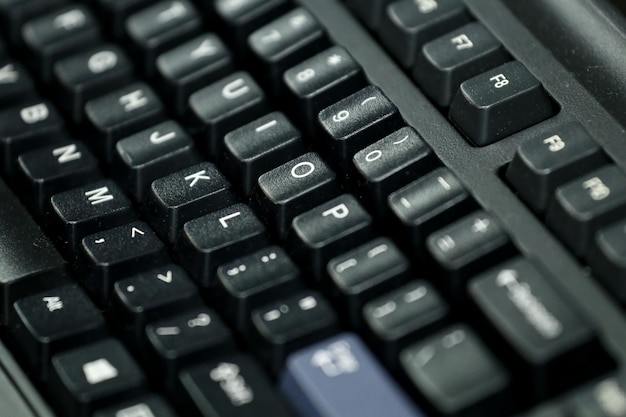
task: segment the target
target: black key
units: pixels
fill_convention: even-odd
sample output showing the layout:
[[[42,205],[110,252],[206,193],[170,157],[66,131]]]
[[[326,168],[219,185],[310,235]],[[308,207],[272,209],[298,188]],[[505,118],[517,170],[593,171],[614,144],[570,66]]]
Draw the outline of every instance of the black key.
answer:
[[[163,88],[166,95],[173,101],[172,106],[179,116],[183,116],[187,110],[189,97],[192,93],[209,84],[215,82],[233,72],[235,68],[231,53],[219,38],[214,34],[204,34],[158,56],[156,64],[159,80],[164,82]]]
[[[58,239],[63,249],[72,254],[77,254],[82,237],[121,225],[133,220],[135,216],[130,202],[117,185],[109,179],[90,184],[54,195],[51,200],[51,211],[45,215],[46,224]]]
[[[314,153],[307,153],[262,175],[258,180],[258,187],[252,201],[256,204],[260,214],[281,239],[286,237],[293,218],[299,214],[339,194],[339,190],[336,180],[336,176],[319,156]]]
[[[159,396],[152,394],[150,394],[133,400],[126,401],[115,406],[104,409],[96,412],[92,417],[177,417],[177,416],[169,405]]]
[[[275,373],[279,372],[287,355],[312,343],[319,341],[336,333],[339,329],[337,315],[328,302],[316,292],[307,291],[295,294],[285,299],[280,300],[253,311],[252,316],[252,322],[255,330],[251,342],[268,368]]]
[[[406,68],[411,67],[423,45],[469,22],[470,18],[462,1],[458,0],[400,0],[389,5],[380,25],[379,32],[382,42],[396,59]]]
[[[115,281],[168,262],[168,258],[163,244],[146,224],[142,222],[135,222],[99,232],[85,237],[82,241],[82,255],[80,280],[84,286],[98,302],[104,305],[108,302],[113,285]]]
[[[493,69],[462,83],[450,106],[449,117],[475,146],[486,146],[503,138],[540,122],[556,114],[555,106],[540,82],[519,61],[514,61]]]
[[[212,163],[203,162],[157,180],[152,183],[149,193],[146,198],[145,212],[155,231],[164,239],[171,243],[175,242],[182,227],[188,221],[230,205],[236,202],[236,198],[232,191],[229,183]]]
[[[389,293],[383,295],[367,303],[363,308],[363,316],[369,332],[373,335],[372,344],[378,349],[387,365],[396,368],[398,363],[399,352],[411,343],[422,339],[433,331],[446,324],[449,308],[429,282],[420,280],[411,282]]]
[[[376,140],[380,139],[400,128],[403,124],[399,111],[378,87],[369,86],[325,109],[320,112],[318,117],[323,133],[329,137],[322,145],[331,159],[339,166],[348,167],[355,153]]]
[[[579,123],[569,123],[524,141],[519,147],[511,165],[507,168],[506,177],[521,198],[535,210],[541,212],[545,210],[553,197],[554,191],[560,186],[606,163],[607,159],[598,144],[596,144],[585,129]]]
[[[177,171],[194,164],[200,159],[195,150],[193,141],[182,128],[175,121],[166,121],[130,136],[117,142],[116,147],[116,157],[114,163],[114,174],[122,185],[129,191],[136,201],[141,202],[148,191],[151,184],[154,180]]]
[[[415,253],[422,254],[427,236],[436,230],[470,212],[472,208],[476,205],[465,188],[453,174],[446,168],[439,168],[413,182],[389,196],[388,203],[394,217],[400,224],[399,231],[402,238]]]
[[[598,229],[623,217],[624,209],[626,202],[626,177],[620,169],[613,165],[607,165],[574,180],[558,188],[547,213],[546,222],[572,251],[579,256],[583,256],[587,254],[594,235]]]
[[[252,33],[248,39],[248,43],[254,54],[255,59],[263,69],[264,78],[274,93],[278,95],[283,88],[283,74],[286,70],[318,52],[327,46],[328,42],[322,27],[312,14],[303,8],[297,8]]]
[[[227,134],[224,138],[225,149],[224,153],[223,166],[224,171],[238,182],[240,188],[245,196],[249,196],[252,192],[257,183],[258,178],[264,173],[281,165],[304,153],[305,149],[300,133],[282,113],[274,112]]]
[[[192,4],[185,0],[163,0],[135,13],[126,20],[125,24],[127,35],[131,42],[130,46],[136,55],[146,77],[152,77],[155,72],[155,61],[160,54],[182,42],[188,40],[202,32],[202,21],[198,12]]]
[[[304,125],[307,132],[312,135],[318,129],[318,115],[320,111],[362,88],[367,84],[361,67],[348,52],[344,47],[335,46],[291,68],[284,73],[284,81],[287,87],[287,98],[291,111]]]
[[[75,123],[82,123],[84,116],[84,105],[90,100],[130,83],[133,77],[133,66],[126,54],[117,46],[109,44],[98,46],[59,61],[54,65],[53,70],[59,102],[63,109]]]
[[[440,285],[454,302],[460,300],[465,296],[465,288],[467,280],[475,274],[488,268],[496,262],[505,259],[513,254],[514,250],[507,235],[498,222],[485,212],[477,211],[430,235],[427,240],[427,248],[431,255],[442,269]]]
[[[391,192],[395,191],[434,168],[437,162],[434,153],[413,128],[404,127],[356,153],[352,160],[360,176],[359,185],[370,205],[376,214],[383,216],[387,214],[388,210],[387,198]]]
[[[49,370],[49,362],[52,356],[61,351],[76,347],[101,338],[106,335],[105,322],[99,311],[82,289],[75,285],[66,285],[18,300],[14,305],[14,314],[9,325],[12,341],[34,369],[37,376],[43,379],[47,378]]]
[[[106,25],[107,29],[111,32],[114,38],[121,40],[125,35],[125,23],[128,17],[143,8],[151,4],[153,0],[96,0],[94,5],[98,8],[99,16],[107,23]]]
[[[275,417],[294,417],[274,390],[273,384],[263,370],[253,358],[234,352],[227,355],[222,355],[200,365],[188,368],[179,374],[179,391],[183,399],[181,409],[188,415],[196,415],[202,417],[216,417],[220,416],[239,417],[258,417],[261,409],[264,415]]]
[[[44,16],[35,19],[25,24],[21,30],[23,39],[32,69],[46,82],[52,81],[52,65],[59,59],[75,53],[82,49],[86,49],[97,44],[101,40],[98,22],[96,18],[87,7],[80,5],[75,5],[62,8]]]
[[[25,374],[19,370],[11,369],[11,366],[16,366],[12,356],[0,341],[0,352],[3,359],[3,365],[9,365],[0,367],[0,402],[5,410],[11,410],[12,416],[19,417],[38,417],[35,410],[33,410],[32,397],[27,398],[24,394],[23,386],[18,386],[16,379],[26,378]],[[37,402],[41,397],[38,395],[35,396]],[[26,386],[32,386],[30,383]]]
[[[248,73],[238,72],[192,94],[189,101],[191,116],[191,123],[194,135],[198,136],[202,146],[213,157],[219,157],[223,149],[223,137],[229,132],[267,113],[268,107],[264,93]]]
[[[211,310],[205,307],[199,307],[171,317],[151,323],[146,327],[145,332],[150,348],[151,356],[148,361],[152,371],[156,372],[160,379],[164,379],[167,387],[174,387],[178,371],[191,365],[212,358],[217,354],[232,351],[234,346],[230,331],[218,316]]]
[[[69,417],[88,417],[95,410],[133,397],[145,391],[145,379],[139,367],[120,343],[112,338],[55,355],[52,359],[53,378],[48,384],[49,390],[62,415]]]
[[[333,293],[339,297],[339,303],[347,312],[348,319],[352,326],[361,327],[363,320],[362,308],[365,303],[377,295],[390,290],[407,280],[410,267],[409,261],[388,238],[378,238],[330,260],[327,266],[327,270],[333,285]]]
[[[549,279],[524,258],[516,258],[474,279],[469,285],[470,296],[485,320],[480,321],[482,330],[487,331],[489,325],[494,332],[491,336],[503,342],[498,351],[519,379],[519,385],[525,387],[523,395],[531,397],[531,401],[544,399],[570,388],[607,370],[610,360],[602,348],[591,327],[560,292],[550,286]]]
[[[622,412],[621,402],[626,400],[626,382],[623,376],[617,375],[605,378],[593,383],[581,390],[571,397],[571,403],[568,408],[572,410],[567,414],[576,417],[587,417],[591,416],[600,417],[609,417],[617,415]],[[557,417],[565,416],[565,412],[562,414],[556,414]]]
[[[145,325],[149,322],[182,312],[186,308],[201,304],[197,288],[182,268],[171,263],[118,281],[114,284],[111,307],[111,312],[114,318],[111,323],[120,329],[133,345],[139,345],[143,341]]]
[[[621,302],[626,302],[626,221],[621,220],[599,230],[596,234],[588,258],[588,263],[593,272],[593,276],[599,279],[610,292],[611,295]]]
[[[90,127],[95,133],[96,137],[92,139],[94,147],[103,155],[106,162],[111,163],[116,142],[121,139],[163,121],[165,117],[163,105],[158,97],[149,86],[143,83],[134,83],[128,86],[88,102],[85,107],[86,119]]]
[[[425,45],[418,56],[416,64],[413,70],[413,77],[424,92],[437,104],[444,107],[449,105],[454,95],[462,82],[492,68],[499,66],[510,60],[509,56],[494,36],[481,23],[471,23],[463,27],[447,34]]]
[[[276,299],[288,296],[301,287],[300,272],[295,264],[281,248],[276,246],[271,246],[244,257],[235,260],[220,266],[217,271],[218,287],[214,289],[211,296],[214,304],[219,307],[224,316],[243,334],[249,329],[250,313],[255,309]]]
[[[395,0],[346,0],[346,2],[354,11],[357,16],[371,29],[377,29],[381,22],[385,12],[386,6]]]
[[[4,174],[10,177],[14,175],[18,156],[22,153],[36,148],[59,143],[63,141],[63,120],[52,104],[46,101],[29,101],[23,105],[8,108],[0,113],[0,159],[2,163],[1,169]]]
[[[64,279],[65,262],[54,247],[52,243],[35,223],[4,182],[0,179],[0,326],[8,325],[9,311],[14,301],[31,294],[58,286]]]
[[[215,274],[217,267],[243,254],[249,253],[262,247],[267,244],[267,238],[265,234],[265,227],[258,219],[249,207],[243,204],[236,204],[211,213],[186,223],[176,244],[176,248],[180,261],[197,283],[204,287],[215,283]]]
[[[235,43],[238,51],[244,51],[246,47],[246,42],[249,35],[255,30],[277,18],[282,14],[288,11],[292,6],[290,0],[243,0],[239,1],[225,0],[216,0],[212,2],[213,10],[226,28],[229,35],[230,41]]]
[[[21,154],[18,159],[18,179],[26,197],[37,214],[41,215],[49,209],[50,199],[54,194],[94,182],[101,178],[97,160],[82,142],[68,142],[70,143],[49,146]]]
[[[11,60],[5,57],[0,57],[0,108],[18,104],[23,101],[35,99],[35,91],[34,84],[28,72],[19,62]]]
[[[10,43],[16,45],[21,42],[21,31],[23,24],[32,19],[39,16],[52,11],[68,3],[68,0],[30,0],[26,1],[20,0],[0,0],[0,19],[1,23],[0,27]]]
[[[337,254],[351,249],[373,237],[373,220],[352,195],[344,194],[294,218],[288,242],[290,249],[297,260],[309,266],[305,272],[319,282],[327,277],[328,272],[326,268],[327,263]]]
[[[417,389],[440,414],[453,416],[508,415],[513,405],[510,389],[510,378],[506,371],[493,355],[489,352],[474,333],[465,325],[455,325],[444,330],[429,338],[409,347],[402,352],[400,360],[403,368]]]

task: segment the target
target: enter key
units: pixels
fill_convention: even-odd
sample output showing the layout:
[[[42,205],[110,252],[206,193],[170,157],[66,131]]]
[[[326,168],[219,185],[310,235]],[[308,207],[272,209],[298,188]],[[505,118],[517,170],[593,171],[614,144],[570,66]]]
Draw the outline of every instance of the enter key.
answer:
[[[612,361],[602,347],[593,329],[580,315],[570,301],[557,292],[548,282],[549,278],[526,259],[516,258],[470,281],[469,292],[481,318],[480,326],[490,337],[494,350],[511,365],[515,380],[522,392],[530,394],[526,401],[539,400],[568,389],[609,369]]]

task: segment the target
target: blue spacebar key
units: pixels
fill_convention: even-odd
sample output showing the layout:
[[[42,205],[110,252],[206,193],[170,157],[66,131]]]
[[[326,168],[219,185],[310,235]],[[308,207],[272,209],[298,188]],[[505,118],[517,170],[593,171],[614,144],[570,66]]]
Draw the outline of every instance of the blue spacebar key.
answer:
[[[382,367],[359,338],[353,334],[345,333],[292,354],[288,359],[280,381],[280,388],[301,417],[424,417],[423,413],[418,410],[397,384]]]

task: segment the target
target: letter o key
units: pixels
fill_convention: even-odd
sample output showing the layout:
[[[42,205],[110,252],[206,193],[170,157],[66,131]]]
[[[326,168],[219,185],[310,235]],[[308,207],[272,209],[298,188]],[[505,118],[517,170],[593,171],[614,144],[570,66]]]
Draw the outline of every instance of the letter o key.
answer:
[[[315,170],[315,166],[313,163],[306,161],[297,164],[292,168],[291,173],[292,177],[297,179],[304,178],[312,174]]]

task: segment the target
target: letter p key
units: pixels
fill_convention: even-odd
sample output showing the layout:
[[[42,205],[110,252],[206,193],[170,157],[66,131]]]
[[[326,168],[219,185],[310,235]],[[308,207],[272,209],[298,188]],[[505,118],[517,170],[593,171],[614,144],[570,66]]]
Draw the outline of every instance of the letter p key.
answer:
[[[343,219],[347,217],[350,213],[350,212],[347,206],[343,203],[340,204],[332,208],[327,210],[322,213],[323,217],[327,217],[332,215],[334,217],[338,219]]]

